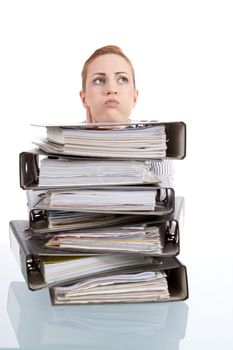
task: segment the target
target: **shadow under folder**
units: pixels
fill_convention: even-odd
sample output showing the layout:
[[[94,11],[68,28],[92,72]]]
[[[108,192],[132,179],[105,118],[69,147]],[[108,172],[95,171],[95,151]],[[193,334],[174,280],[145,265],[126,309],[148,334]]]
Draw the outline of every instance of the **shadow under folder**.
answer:
[[[26,286],[25,282],[12,282],[9,288],[7,306],[8,314],[20,347],[24,348],[39,349],[49,349],[53,348],[60,349],[85,349],[125,349],[129,350],[134,349],[164,349],[172,350],[179,349],[179,342],[185,335],[188,316],[188,307],[183,301],[162,303],[118,304],[92,305],[52,306],[50,302],[49,294],[47,289],[43,289],[32,293]]]

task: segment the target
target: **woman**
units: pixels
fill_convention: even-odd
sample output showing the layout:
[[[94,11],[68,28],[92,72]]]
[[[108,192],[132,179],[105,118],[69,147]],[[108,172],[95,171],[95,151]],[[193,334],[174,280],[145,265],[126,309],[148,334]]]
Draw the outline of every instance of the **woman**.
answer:
[[[80,95],[83,105],[86,110],[86,123],[105,122],[127,122],[133,109],[136,104],[138,96],[138,90],[136,89],[134,69],[132,63],[119,47],[112,45],[108,45],[98,49],[88,58],[83,67],[82,72],[82,89]],[[171,160],[153,161],[154,170],[157,176],[161,176],[161,180],[164,186],[172,187],[172,177],[174,173],[174,169]]]
[[[82,89],[80,95],[83,105],[86,110],[86,121],[90,123],[95,122],[124,122],[128,120],[133,108],[136,104],[138,95],[135,85],[135,81],[134,70],[131,62],[118,46],[105,46],[95,51],[88,59],[85,63],[82,72]]]

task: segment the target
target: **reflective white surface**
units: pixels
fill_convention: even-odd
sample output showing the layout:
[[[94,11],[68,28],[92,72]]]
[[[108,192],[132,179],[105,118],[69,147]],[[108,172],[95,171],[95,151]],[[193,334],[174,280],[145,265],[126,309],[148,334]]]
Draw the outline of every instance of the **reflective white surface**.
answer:
[[[47,288],[33,293],[28,290],[12,254],[8,246],[2,245],[0,250],[1,262],[1,300],[0,327],[1,331],[0,348],[50,349],[52,348],[67,349],[71,348],[86,349],[164,349],[168,350],[183,349],[204,349],[208,347],[212,349],[232,349],[233,345],[232,327],[233,323],[233,302],[232,263],[230,257],[224,268],[220,261],[215,266],[210,260],[205,266],[198,263],[188,267],[190,298],[185,302],[113,305],[51,306]]]

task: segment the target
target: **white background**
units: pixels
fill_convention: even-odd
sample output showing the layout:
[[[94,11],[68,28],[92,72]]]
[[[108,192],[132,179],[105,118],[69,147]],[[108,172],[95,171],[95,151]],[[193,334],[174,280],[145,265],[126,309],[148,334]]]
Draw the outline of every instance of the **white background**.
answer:
[[[29,127],[30,123],[74,122],[82,120],[86,117],[79,98],[81,83],[80,73],[84,62],[95,49],[103,45],[114,44],[119,45],[131,59],[135,68],[137,86],[140,92],[138,103],[132,118],[139,119],[157,119],[162,121],[183,120],[187,125],[187,158],[182,161],[175,161],[176,173],[176,193],[185,196],[186,204],[185,227],[181,238],[181,257],[189,272],[191,291],[191,301],[198,306],[195,294],[205,282],[205,277],[202,273],[204,264],[213,276],[217,265],[219,275],[231,260],[231,247],[233,242],[232,217],[232,164],[233,70],[233,19],[232,1],[198,0],[158,1],[154,0],[134,1],[119,0],[114,2],[103,0],[87,0],[83,1],[59,0],[22,1],[0,0],[0,61],[1,169],[1,225],[0,242],[8,243],[8,220],[27,218],[25,193],[19,186],[18,154],[33,147],[31,143],[40,130]],[[206,334],[207,329],[204,325],[202,332],[192,326],[195,317],[190,314],[188,335],[194,340]],[[214,320],[208,321],[209,337],[216,325]],[[223,288],[232,288],[232,278],[229,278],[229,285],[224,284]],[[208,303],[207,312],[212,310],[212,304]],[[218,322],[222,322],[225,316],[219,315]]]
[[[232,142],[231,121],[233,114],[233,51],[232,40],[233,27],[232,20],[233,14],[231,1],[133,1],[118,0],[115,4],[105,0],[67,1],[14,1],[0,1],[0,44],[1,52],[0,59],[1,171],[1,229],[0,242],[8,242],[8,220],[27,218],[25,194],[19,186],[18,153],[33,148],[31,142],[42,130],[29,126],[34,122],[42,123],[82,121],[85,115],[79,96],[81,85],[80,73],[84,62],[95,49],[106,44],[115,44],[121,47],[132,60],[136,73],[136,81],[139,92],[139,100],[132,117],[136,119],[183,120],[187,125],[187,158],[182,161],[175,161],[176,171],[176,192],[186,197],[186,225],[182,245],[194,243],[194,236],[211,243],[216,250],[228,249],[233,234],[230,217],[231,213],[232,189],[230,165],[232,157]]]

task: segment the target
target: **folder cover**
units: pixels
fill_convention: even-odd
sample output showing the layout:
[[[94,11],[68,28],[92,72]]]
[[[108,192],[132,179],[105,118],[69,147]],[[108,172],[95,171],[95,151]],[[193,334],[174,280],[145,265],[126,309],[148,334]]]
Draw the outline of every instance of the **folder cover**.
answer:
[[[188,298],[188,284],[186,267],[175,257],[169,258],[157,258],[152,266],[147,266],[125,269],[119,271],[109,272],[87,277],[96,278],[94,277],[103,278],[108,277],[114,275],[130,275],[145,272],[152,271],[156,272],[160,271],[164,271],[167,276],[167,281],[169,293],[169,298],[157,300],[152,300],[155,302],[165,302],[185,300]],[[79,297],[74,298],[74,297],[61,300],[56,296],[58,295],[57,290],[61,287],[69,287],[73,285],[84,281],[88,281],[88,278],[79,278],[79,279],[62,284],[62,283],[57,286],[51,286],[50,291],[51,302],[55,305],[62,305],[83,304],[79,299]],[[101,303],[112,303],[112,301],[108,301],[107,296],[105,300],[105,293],[100,292],[101,300]],[[127,303],[145,302],[142,295],[141,300],[135,299],[130,300],[130,294],[128,297]],[[86,304],[92,304],[99,303],[100,301],[95,302],[92,298],[87,301],[84,302]]]
[[[41,193],[38,197],[38,203],[33,199],[33,209],[46,210],[56,210],[80,212],[95,213],[125,214],[132,215],[151,215],[158,216],[172,214],[175,208],[175,193],[173,188],[164,188],[157,186],[147,185],[149,186],[106,186],[103,188],[94,188],[95,195],[93,195],[93,188],[87,187],[77,190],[62,191],[58,190]],[[51,197],[61,195],[67,198],[72,195],[79,196],[83,192],[88,193],[88,196],[92,196],[91,207],[80,205],[76,200],[69,202],[70,201],[63,202],[58,206],[54,206],[51,202]],[[136,209],[138,202],[134,202],[133,205],[127,206],[127,197],[131,199],[131,194],[132,195],[139,200],[144,192],[154,195],[153,200],[155,205],[148,206],[153,209],[146,210],[142,209]],[[102,195],[103,192],[108,201],[114,198],[118,199],[122,197],[121,193],[124,193],[124,196],[126,205],[120,205],[111,209],[108,204],[102,205],[96,202],[94,203],[95,196],[97,197]]]
[[[74,250],[59,249],[54,249],[45,247],[45,243],[48,241],[48,237],[44,237],[44,235],[36,235],[29,227],[29,222],[26,220],[14,220],[10,222],[9,230],[10,236],[10,242],[11,248],[17,260],[29,289],[34,290],[42,288],[46,286],[41,268],[41,258],[48,257],[66,257],[89,256],[93,256],[93,253],[82,252]],[[169,257],[177,255],[179,252],[180,247],[179,240],[179,227],[178,222],[174,220],[175,225],[171,222],[164,222],[157,224],[160,228],[161,235],[164,242],[164,246],[161,254],[154,254],[153,257]]]
[[[68,129],[91,130],[100,128],[98,127],[120,126],[125,125],[126,127],[139,129],[144,128],[156,126],[165,126],[166,142],[166,154],[165,158],[178,159],[183,159],[186,155],[186,124],[180,121],[176,122],[166,122],[144,121],[136,121],[134,122],[110,123],[81,123],[74,125],[33,125],[36,126],[42,126],[47,128],[47,129],[56,127],[61,128]],[[62,150],[58,151],[59,147],[56,151],[48,151],[51,149],[45,143],[43,146],[43,142],[33,142],[41,148],[47,153],[56,154],[64,154]],[[150,159],[159,159],[161,158],[151,156]],[[123,153],[121,158],[127,158]],[[133,158],[138,159],[136,154]]]
[[[179,196],[175,197],[174,211],[161,215],[153,215],[149,216],[145,215],[123,214],[111,214],[91,213],[85,217],[85,212],[83,217],[80,212],[78,217],[75,217],[75,213],[69,213],[74,215],[73,221],[63,225],[62,221],[58,224],[54,226],[50,224],[50,215],[52,211],[43,209],[34,209],[35,206],[40,200],[43,196],[43,191],[38,191],[28,190],[27,193],[29,216],[29,225],[33,232],[38,233],[55,232],[63,230],[64,231],[75,229],[82,229],[102,227],[117,225],[132,222],[139,222],[143,220],[147,220],[159,222],[169,221],[172,220],[179,221],[184,214],[184,198]],[[58,215],[63,213],[58,211]]]
[[[25,190],[44,190],[61,188],[65,189],[89,186],[98,187],[102,187],[108,185],[120,186],[121,185],[135,185],[167,183],[172,182],[172,174],[169,178],[168,169],[169,163],[164,164],[162,160],[130,160],[126,159],[122,160],[117,159],[111,160],[107,159],[80,157],[60,155],[49,155],[39,148],[19,153],[19,171],[20,187]],[[40,184],[40,174],[46,177],[49,184],[45,183]],[[42,164],[46,165],[46,174],[44,174]],[[48,164],[53,167],[48,174]],[[163,167],[166,175],[160,174]],[[90,173],[90,167],[94,170]],[[116,172],[119,176],[115,176]],[[85,174],[85,169],[87,169]]]

